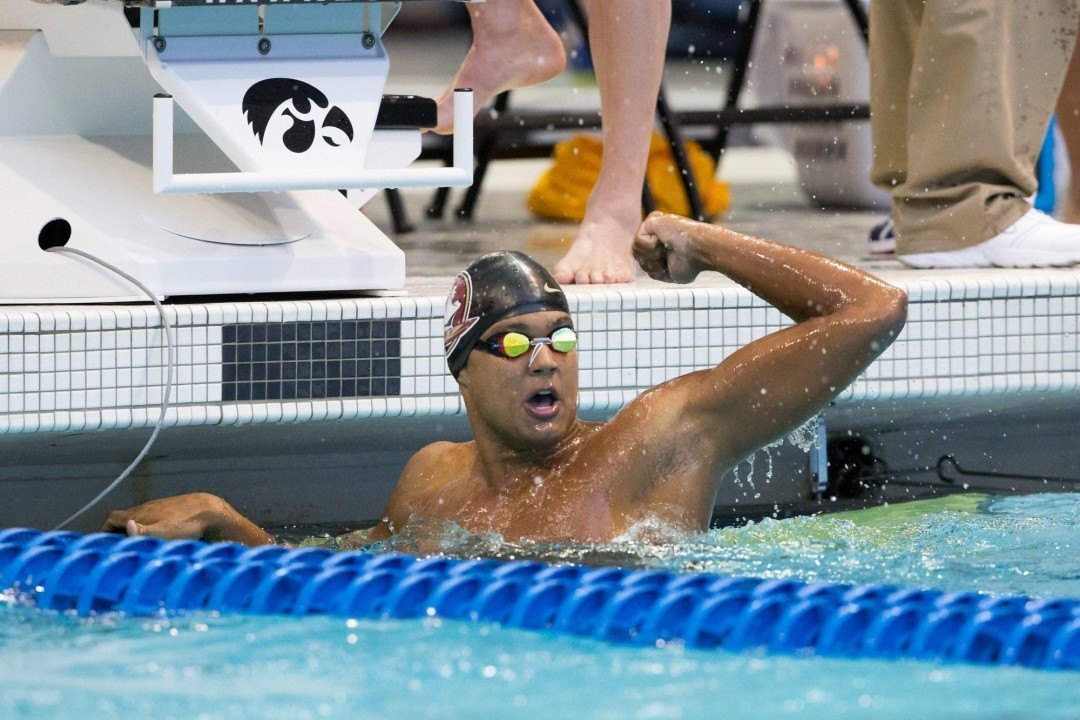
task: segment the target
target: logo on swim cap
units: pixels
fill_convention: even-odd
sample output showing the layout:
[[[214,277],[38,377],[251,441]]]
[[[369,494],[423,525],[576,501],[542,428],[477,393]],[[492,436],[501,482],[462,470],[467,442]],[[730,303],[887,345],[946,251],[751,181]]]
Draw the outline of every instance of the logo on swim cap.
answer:
[[[473,307],[473,290],[472,279],[468,271],[464,271],[456,277],[450,293],[447,298],[444,313],[444,351],[447,356],[451,355],[457,347],[463,337],[479,320],[479,316],[472,315]]]

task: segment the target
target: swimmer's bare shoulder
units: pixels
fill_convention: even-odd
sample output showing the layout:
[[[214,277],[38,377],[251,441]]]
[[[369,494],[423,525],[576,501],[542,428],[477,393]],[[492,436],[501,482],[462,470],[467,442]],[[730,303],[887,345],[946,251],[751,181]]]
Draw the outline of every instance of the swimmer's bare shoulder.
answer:
[[[410,458],[402,472],[392,492],[379,522],[368,534],[373,542],[385,539],[405,525],[410,516],[418,513],[423,514],[430,512],[429,506],[435,497],[438,489],[443,488],[454,478],[464,474],[472,443],[457,443],[446,441],[439,441],[423,447]]]

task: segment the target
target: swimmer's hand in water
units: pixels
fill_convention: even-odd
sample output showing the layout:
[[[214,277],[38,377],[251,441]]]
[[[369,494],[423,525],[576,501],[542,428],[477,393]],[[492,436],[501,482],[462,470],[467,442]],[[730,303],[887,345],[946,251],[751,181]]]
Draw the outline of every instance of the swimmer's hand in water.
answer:
[[[206,493],[194,493],[148,502],[130,509],[110,512],[101,527],[102,532],[124,533],[130,536],[144,535],[170,540],[179,539],[236,542],[254,546],[272,543],[273,539],[264,531],[245,518],[222,498]]]
[[[676,215],[654,212],[647,217],[640,227],[634,240],[633,253],[636,260],[643,270],[652,278],[666,282],[691,283],[704,268],[695,259],[693,251],[695,236],[700,234],[701,224]]]

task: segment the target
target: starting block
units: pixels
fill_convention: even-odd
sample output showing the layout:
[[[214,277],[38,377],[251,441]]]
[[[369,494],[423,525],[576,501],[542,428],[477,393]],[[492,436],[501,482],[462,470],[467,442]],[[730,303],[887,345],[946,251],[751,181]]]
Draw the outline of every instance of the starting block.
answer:
[[[403,3],[335,0],[323,2],[150,0],[135,3],[95,0],[75,5],[39,4],[24,0],[0,1],[0,304],[112,302],[145,299],[126,283],[91,264],[45,250],[66,245],[94,255],[136,277],[161,298],[198,295],[317,292],[375,293],[401,290],[405,276],[404,254],[358,210],[377,190],[390,187],[465,186],[472,183],[472,96],[469,90],[455,92],[454,164],[437,168],[409,168],[420,153],[420,132],[436,123],[433,99],[383,95],[389,64],[381,38]]]

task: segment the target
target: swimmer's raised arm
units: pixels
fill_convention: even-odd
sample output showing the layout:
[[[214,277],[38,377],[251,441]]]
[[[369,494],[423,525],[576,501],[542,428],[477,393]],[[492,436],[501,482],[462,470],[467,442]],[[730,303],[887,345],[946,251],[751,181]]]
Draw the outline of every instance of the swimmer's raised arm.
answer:
[[[651,391],[655,398],[644,398],[647,405],[679,408],[668,427],[672,442],[707,453],[711,448],[713,469],[722,471],[755,450],[793,430],[849,385],[896,337],[906,320],[907,297],[901,290],[851,266],[813,252],[736,233],[716,225],[705,224],[655,212],[644,221],[634,244],[635,257],[646,272],[655,279],[683,283],[692,281],[702,270],[721,272],[797,321],[795,325],[761,338],[735,352],[715,368],[688,374]]]

